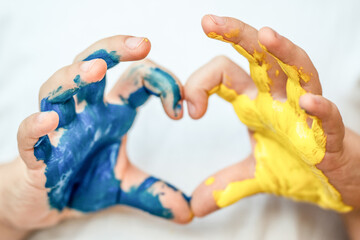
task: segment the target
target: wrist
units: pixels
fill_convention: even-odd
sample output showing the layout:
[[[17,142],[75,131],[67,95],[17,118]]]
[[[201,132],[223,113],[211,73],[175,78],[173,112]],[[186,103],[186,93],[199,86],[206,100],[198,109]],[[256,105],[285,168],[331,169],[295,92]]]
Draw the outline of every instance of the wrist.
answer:
[[[349,238],[349,239],[353,240],[357,240],[360,239],[360,212],[359,210],[355,210],[353,211],[348,213],[342,214],[342,218],[346,227]]]
[[[19,190],[19,183],[21,186],[23,177],[21,178],[23,167],[19,158],[8,163],[0,165],[0,228],[0,240],[11,239],[22,239],[27,236],[30,231],[25,229],[20,229],[16,222],[12,221],[11,217],[13,214],[16,207],[13,203],[15,198],[16,200],[18,194],[15,193]]]
[[[17,229],[9,224],[5,222],[0,220],[0,240],[5,240],[10,239],[15,240],[19,240],[23,239],[30,234],[30,231]]]

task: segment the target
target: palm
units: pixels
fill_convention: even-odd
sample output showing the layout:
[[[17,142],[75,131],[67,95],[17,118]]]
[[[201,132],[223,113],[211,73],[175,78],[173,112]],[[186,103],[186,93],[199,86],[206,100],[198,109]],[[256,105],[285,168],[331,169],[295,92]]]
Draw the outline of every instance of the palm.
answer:
[[[239,118],[249,129],[251,136],[255,141],[253,156],[255,163],[255,170],[254,179],[230,183],[225,190],[215,191],[214,196],[218,206],[224,207],[243,197],[250,188],[252,193],[256,192],[265,192],[288,197],[298,200],[313,202],[322,207],[345,211],[349,209],[341,200],[339,192],[328,182],[327,177],[315,166],[324,159],[326,139],[320,121],[315,117],[308,115],[299,107],[299,98],[306,92],[300,84],[300,80],[308,82],[310,77],[294,66],[289,66],[275,58],[272,63],[277,62],[280,67],[276,69],[287,76],[285,101],[274,99],[270,90],[271,83],[280,81],[277,77],[269,78],[268,71],[271,67],[267,60],[270,56],[263,52],[256,52],[252,55],[246,52],[241,46],[234,44],[235,49],[249,60],[251,76],[257,88],[258,93],[255,99],[250,99],[246,94],[238,94],[233,90],[223,85],[214,90],[220,95],[232,103]],[[280,75],[279,71],[276,75]]]
[[[179,86],[171,76],[158,68],[138,64],[121,83],[123,85],[117,96],[116,103],[104,102],[104,96],[105,78],[99,82],[86,85],[78,76],[73,80],[77,87],[64,91],[60,87],[41,100],[41,111],[55,110],[58,114],[60,119],[58,128],[47,136],[42,137],[35,146],[34,153],[38,160],[43,160],[46,165],[45,175],[47,179],[45,187],[49,189],[48,196],[50,206],[60,211],[66,207],[83,212],[92,212],[118,204],[124,204],[139,208],[165,218],[174,218],[171,210],[164,207],[159,199],[161,192],[154,193],[148,189],[159,180],[153,177],[147,177],[142,184],[133,186],[125,191],[122,187],[121,173],[114,171],[120,155],[124,155],[125,148],[121,148],[123,138],[131,126],[136,115],[137,108],[144,103],[151,94],[168,98],[175,113],[180,109],[178,103],[181,99]],[[115,66],[119,61],[119,57],[113,52],[108,53],[104,50],[98,50],[84,60],[100,58],[106,61],[108,68]],[[142,73],[145,79],[140,79]],[[76,100],[72,97],[76,93]],[[125,86],[131,84],[130,88]],[[166,185],[173,188],[170,184]]]
[[[247,158],[216,173],[205,181],[194,191],[191,205],[196,216],[203,216],[222,207],[232,204],[245,197],[260,193],[270,193],[317,204],[322,207],[344,212],[353,208],[343,202],[344,190],[339,183],[342,179],[341,173],[329,180],[329,173],[344,165],[343,154],[344,127],[338,110],[332,103],[321,96],[322,92],[317,72],[306,52],[268,27],[258,30],[234,18],[210,16],[204,16],[202,23],[204,31],[209,37],[229,43],[250,62],[250,75],[236,64],[226,57],[215,58],[191,76],[186,86],[186,100],[196,106],[188,111],[193,118],[200,118],[206,111],[208,94],[216,93],[232,104],[238,117],[248,128],[253,151]]]

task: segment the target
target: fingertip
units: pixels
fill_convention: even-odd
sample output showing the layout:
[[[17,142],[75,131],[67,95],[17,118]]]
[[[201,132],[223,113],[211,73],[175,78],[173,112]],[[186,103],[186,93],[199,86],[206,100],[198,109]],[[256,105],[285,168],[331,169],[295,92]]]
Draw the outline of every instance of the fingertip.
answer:
[[[127,50],[128,54],[132,56],[132,60],[138,60],[143,59],[149,54],[151,47],[151,43],[149,39],[145,37],[141,37],[127,36],[124,40],[124,44]]]
[[[103,79],[106,73],[107,69],[107,65],[105,60],[101,59],[97,59],[92,70],[90,71],[93,73],[94,81],[98,81]]]
[[[299,102],[300,107],[308,113],[308,114],[316,116],[318,112],[318,110],[322,101],[321,96],[310,93],[306,93],[300,97]]]
[[[196,116],[196,109],[194,105],[190,102],[188,100],[187,105],[189,115],[193,118]]]
[[[205,15],[204,15],[201,20],[201,25],[205,34],[207,34],[206,30],[208,29],[208,26],[210,22],[209,21],[209,14]]]
[[[187,104],[187,108],[189,116],[193,119],[196,120],[202,118],[205,113],[207,109],[208,102],[208,98],[209,96],[206,90],[199,88],[199,84],[197,86],[195,80],[193,83],[193,80],[197,78],[193,76],[191,76],[187,82],[184,88],[185,90],[185,100]]]
[[[174,120],[178,120],[182,119],[183,115],[183,102],[182,100],[180,101],[175,105],[177,106],[171,107],[168,111],[166,107],[165,110],[165,111],[168,116],[172,119]]]
[[[206,108],[208,95],[205,96],[205,102],[206,103],[201,103],[204,101],[202,98],[203,92],[204,91],[196,88],[198,88],[194,83],[193,79],[197,79],[192,76],[191,76],[186,83],[184,87],[184,98],[186,102],[187,108],[188,113],[191,118],[195,120],[199,119],[205,114],[206,110]],[[205,109],[205,110],[201,111],[200,107],[205,104]]]
[[[212,14],[208,14],[202,17],[201,23],[204,33],[207,35],[211,32],[217,31],[217,29],[222,27],[226,25],[227,21],[227,17],[220,17]]]
[[[53,111],[45,111],[47,112],[42,112],[38,113],[36,121],[37,125],[41,128],[38,130],[39,134],[38,138],[39,137],[43,136],[54,130],[58,127],[59,121],[59,116],[57,112]]]
[[[165,93],[166,91],[163,90],[161,99],[162,99],[164,109],[169,117],[174,120],[180,120],[183,116],[183,112],[184,88],[181,82],[177,76],[166,68],[158,66],[158,71],[162,73],[162,75],[170,84],[170,89],[172,89],[171,94]],[[151,64],[155,64],[152,61],[148,60]]]
[[[78,62],[83,60],[87,58],[92,54],[100,50],[105,51],[109,53],[114,53],[118,56],[120,56],[119,60],[124,61],[130,61],[139,60],[145,58],[148,54],[151,48],[151,44],[148,38],[143,37],[139,37],[124,35],[116,35],[111,37],[105,38],[98,41],[93,44],[86,49],[75,57],[74,62]],[[116,64],[119,62],[115,62],[115,66]]]
[[[194,215],[191,209],[189,200],[187,196],[186,197],[184,193],[180,194],[177,194],[177,198],[173,199],[173,202],[176,203],[176,206],[172,206],[171,209],[173,209],[174,213],[174,216],[173,221],[178,224],[187,224],[191,222],[193,220],[194,216]]]
[[[99,58],[88,61],[84,61],[79,63],[80,65],[80,73],[81,79],[87,82],[95,82],[99,81],[103,79],[106,73],[107,69],[107,65],[105,60]]]
[[[18,147],[21,158],[25,161],[29,168],[29,161],[34,160],[34,155],[32,151],[34,147],[40,138],[48,134],[53,131],[57,128],[59,122],[59,118],[58,114],[54,111],[50,111],[46,112],[41,112],[35,113],[26,118],[20,125],[18,131],[17,137],[18,143]],[[33,166],[37,166],[36,164]]]
[[[203,112],[197,108],[196,104],[193,103],[189,101],[187,101],[187,106],[189,115],[192,119],[196,120],[201,118],[204,114],[205,113],[201,113]]]
[[[195,217],[199,217],[200,218],[204,217],[213,212],[219,209],[220,208],[216,205],[215,201],[212,196],[210,191],[203,191],[205,190],[201,188],[197,188],[193,194],[190,202],[191,210]]]
[[[49,122],[53,123],[52,124],[49,132],[55,130],[58,126],[60,119],[60,118],[57,112],[52,110],[51,112],[50,110],[48,117],[49,115]]]

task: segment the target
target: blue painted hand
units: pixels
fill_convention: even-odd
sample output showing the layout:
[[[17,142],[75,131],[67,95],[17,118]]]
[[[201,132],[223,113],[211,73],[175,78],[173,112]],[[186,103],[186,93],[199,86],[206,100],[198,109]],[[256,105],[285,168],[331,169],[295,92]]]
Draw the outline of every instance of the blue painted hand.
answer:
[[[72,79],[60,85],[55,73],[53,77],[43,85],[40,95],[41,100],[40,107],[42,112],[55,111],[60,118],[56,129],[39,138],[34,147],[34,155],[38,161],[42,161],[46,165],[45,170],[47,194],[50,207],[60,212],[66,209],[76,210],[82,212],[92,212],[118,205],[126,205],[137,208],[158,216],[178,222],[189,222],[192,218],[187,197],[173,186],[143,172],[130,163],[126,155],[126,134],[133,124],[138,108],[152,95],[160,97],[166,112],[170,117],[177,119],[182,117],[182,86],[172,75],[148,60],[142,61],[132,65],[124,74],[108,95],[104,97],[104,93],[106,77],[105,72],[119,63],[122,58],[122,53],[104,48],[95,50],[83,60],[89,71],[97,71],[100,78],[93,80],[86,79],[86,75],[72,70],[67,70],[67,74],[74,72]]]

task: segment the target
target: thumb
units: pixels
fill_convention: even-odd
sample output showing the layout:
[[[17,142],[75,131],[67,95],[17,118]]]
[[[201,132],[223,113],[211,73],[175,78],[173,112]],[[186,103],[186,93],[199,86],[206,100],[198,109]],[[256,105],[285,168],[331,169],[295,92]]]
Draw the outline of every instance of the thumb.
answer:
[[[236,202],[241,199],[261,192],[261,188],[257,180],[254,176],[255,168],[255,160],[253,156],[250,156],[242,161],[221,170],[210,177],[198,186],[192,195],[191,206],[193,212],[195,216],[200,217],[204,216],[221,208],[226,207]]]

